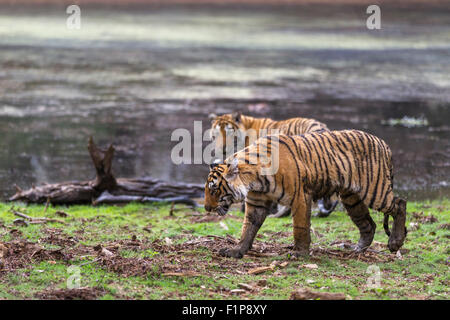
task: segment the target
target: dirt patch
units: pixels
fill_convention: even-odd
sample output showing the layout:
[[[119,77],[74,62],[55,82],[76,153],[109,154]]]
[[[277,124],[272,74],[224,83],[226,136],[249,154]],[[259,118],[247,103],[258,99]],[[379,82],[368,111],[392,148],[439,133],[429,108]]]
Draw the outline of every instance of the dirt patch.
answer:
[[[424,212],[412,212],[411,214],[414,219],[418,222],[424,224],[430,223],[434,223],[438,222],[438,220],[435,216],[431,215],[425,215]]]
[[[101,288],[79,288],[77,289],[60,289],[48,290],[42,291],[36,294],[36,297],[40,299],[51,300],[94,300],[104,295],[107,292]]]
[[[9,271],[13,271],[17,269],[25,268],[34,263],[44,261],[49,261],[60,260],[67,261],[71,259],[71,255],[64,252],[60,249],[52,250],[45,249],[38,244],[26,241],[27,240],[14,240],[14,241],[2,243],[2,253],[0,259],[0,276]]]
[[[43,242],[62,247],[70,247],[74,246],[80,241],[76,238],[71,236],[67,236],[61,229],[51,228],[47,228],[42,231],[42,234],[48,235],[40,240]]]
[[[190,221],[192,223],[199,223],[218,222],[223,221],[227,219],[243,220],[243,219],[237,216],[231,214],[227,214],[227,216],[220,216],[217,214],[205,214],[198,213],[194,214],[190,214],[186,216],[191,216]]]
[[[149,274],[153,274],[157,275],[161,272],[158,265],[153,259],[139,258],[125,258],[118,255],[112,256],[103,256],[97,259],[98,263],[109,271],[115,272],[120,274],[125,277],[134,276],[141,276]]]
[[[361,261],[369,263],[380,262],[387,262],[396,260],[396,255],[386,252],[388,247],[384,244],[379,242],[374,242],[371,247],[364,252],[355,252],[355,245],[348,241],[335,241],[329,245],[337,247],[341,249],[330,248],[318,246],[312,248],[311,253],[312,257],[327,256],[332,257],[341,260],[347,260],[352,259]],[[406,249],[403,253],[407,253]]]
[[[159,239],[152,242],[138,241],[120,241],[113,244],[104,245],[108,250],[107,254],[101,252],[101,248],[97,247],[98,256],[96,260],[101,265],[107,269],[125,276],[162,275],[212,275],[224,272],[228,274],[247,274],[251,269],[268,266],[268,261],[263,258],[272,257],[284,257],[288,258],[293,249],[293,245],[270,242],[255,241],[252,249],[245,255],[252,261],[226,258],[218,255],[220,248],[229,247],[237,244],[238,240],[230,236],[224,237],[217,236],[193,237],[189,240],[178,244],[168,244]],[[347,241],[333,242],[331,245],[339,248],[314,246],[311,250],[311,258],[315,259],[325,256],[342,260],[353,259],[369,263],[394,261],[397,257],[393,254],[388,253],[385,244],[376,243],[364,253],[358,253],[354,251],[354,245]],[[119,252],[125,248],[139,252],[143,250],[150,250],[156,254],[150,258],[126,258],[121,256]],[[211,255],[202,255],[197,251],[205,248]]]
[[[108,242],[93,246],[87,246],[80,243],[76,238],[66,235],[61,230],[48,228],[44,234],[48,235],[41,241],[62,247],[54,250],[45,249],[39,244],[29,242],[25,240],[16,240],[2,244],[0,262],[0,276],[6,272],[27,267],[36,262],[55,260],[66,261],[86,257],[92,257],[91,261],[85,262],[96,264],[110,271],[125,277],[134,276],[160,276],[181,275],[198,276],[196,275],[216,276],[221,273],[232,274],[246,274],[253,269],[268,266],[267,257],[279,257],[289,259],[293,246],[289,244],[283,244],[272,242],[255,241],[252,248],[246,255],[245,259],[232,259],[219,256],[218,251],[223,248],[235,246],[239,241],[231,236],[212,236],[196,237],[192,235],[187,235],[187,241],[175,244],[176,238],[168,239],[159,239],[152,241],[146,239],[140,240],[135,236],[131,238]],[[371,263],[392,261],[396,259],[395,255],[385,252],[386,246],[380,243],[376,243],[364,253],[357,253],[353,250],[354,245],[348,241],[335,241],[329,246],[323,247],[316,244],[311,247],[311,259],[319,259],[323,256],[344,260],[353,259]]]

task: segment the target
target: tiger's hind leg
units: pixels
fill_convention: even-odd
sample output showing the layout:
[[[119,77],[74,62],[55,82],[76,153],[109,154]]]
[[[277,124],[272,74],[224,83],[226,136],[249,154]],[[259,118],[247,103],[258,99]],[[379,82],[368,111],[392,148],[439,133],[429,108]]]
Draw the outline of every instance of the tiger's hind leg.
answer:
[[[356,247],[356,251],[361,252],[365,251],[371,244],[373,240],[376,228],[376,225],[370,215],[368,207],[360,200],[359,196],[355,194],[345,196],[341,196],[342,202],[353,223],[357,226],[360,232],[360,238]]]
[[[406,237],[407,231],[405,224],[406,224],[406,204],[407,204],[405,200],[394,196],[394,208],[391,214],[394,218],[392,230],[390,234],[388,243],[388,247],[391,252],[395,252],[399,250],[402,246]]]

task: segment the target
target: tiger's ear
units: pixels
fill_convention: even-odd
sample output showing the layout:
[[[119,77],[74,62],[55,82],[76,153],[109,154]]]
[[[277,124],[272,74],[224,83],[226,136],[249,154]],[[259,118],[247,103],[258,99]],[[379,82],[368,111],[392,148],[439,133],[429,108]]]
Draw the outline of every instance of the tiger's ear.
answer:
[[[241,115],[242,115],[240,111],[237,111],[232,113],[232,118],[236,123],[240,123],[241,121]]]
[[[218,116],[214,113],[210,113],[208,116],[208,119],[211,120],[212,123],[217,117]]]
[[[233,179],[238,175],[239,171],[238,164],[238,160],[237,158],[233,158],[227,165],[227,178],[232,179]]]
[[[210,164],[210,170],[212,170],[220,164],[222,164],[222,161],[220,159],[216,159],[215,161],[214,159],[214,162]]]

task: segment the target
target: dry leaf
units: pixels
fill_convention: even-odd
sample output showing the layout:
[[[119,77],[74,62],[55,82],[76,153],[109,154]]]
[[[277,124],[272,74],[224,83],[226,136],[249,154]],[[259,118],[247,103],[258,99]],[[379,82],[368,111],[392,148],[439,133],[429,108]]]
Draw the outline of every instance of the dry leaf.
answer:
[[[254,286],[253,288],[251,285],[243,283],[238,283],[238,287],[240,287],[240,288],[245,290],[252,291],[254,290]]]
[[[7,255],[8,250],[6,246],[0,243],[0,258],[2,258]]]
[[[306,264],[302,266],[305,268],[312,269],[318,269],[318,265],[316,264]]]
[[[235,294],[239,294],[246,293],[247,291],[243,289],[234,289],[230,290],[230,293]]]
[[[259,281],[258,279],[257,285],[260,286],[266,286],[267,284],[267,280],[265,279],[260,279]]]
[[[259,267],[251,269],[248,272],[248,274],[254,275],[266,272],[266,271],[273,270],[274,268],[274,266],[267,266],[265,267]]]
[[[200,276],[201,274],[194,272],[168,272],[161,275],[166,276]]]
[[[102,248],[101,250],[101,254],[105,255],[106,256],[113,256],[114,254],[112,252],[105,248]]]
[[[68,217],[69,215],[69,214],[63,211],[56,211],[55,214],[61,217]]]

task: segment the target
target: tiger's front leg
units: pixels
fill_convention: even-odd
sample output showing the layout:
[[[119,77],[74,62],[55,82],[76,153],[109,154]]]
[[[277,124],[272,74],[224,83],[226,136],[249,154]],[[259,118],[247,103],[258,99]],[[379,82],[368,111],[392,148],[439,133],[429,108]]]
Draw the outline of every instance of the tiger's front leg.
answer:
[[[307,256],[309,255],[310,241],[311,243],[310,232],[311,201],[311,197],[302,190],[295,200],[292,206],[293,229],[294,239],[294,250],[293,255],[296,257]]]
[[[269,212],[269,208],[265,205],[259,206],[252,205],[247,202],[246,205],[246,211],[243,225],[241,234],[241,238],[237,246],[233,248],[224,248],[220,249],[219,254],[226,257],[242,258],[249,249],[251,249],[253,241],[258,231],[265,220]]]

